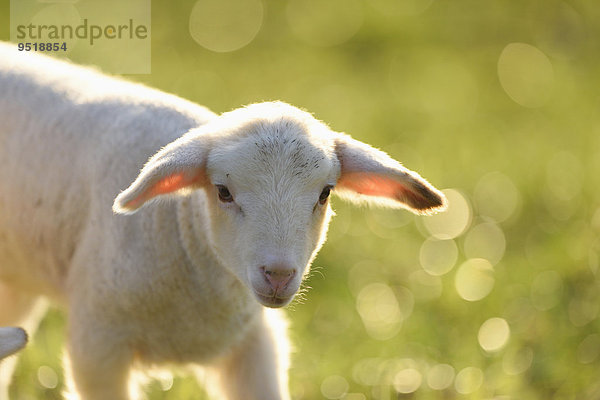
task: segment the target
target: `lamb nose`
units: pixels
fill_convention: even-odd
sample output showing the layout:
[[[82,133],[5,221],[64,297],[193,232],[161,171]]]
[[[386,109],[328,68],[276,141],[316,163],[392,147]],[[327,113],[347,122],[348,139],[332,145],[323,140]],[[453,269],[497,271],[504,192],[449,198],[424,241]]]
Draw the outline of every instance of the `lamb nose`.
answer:
[[[295,269],[279,268],[271,268],[263,266],[261,269],[266,279],[269,283],[272,288],[277,292],[279,290],[284,288],[289,282],[295,273]]]

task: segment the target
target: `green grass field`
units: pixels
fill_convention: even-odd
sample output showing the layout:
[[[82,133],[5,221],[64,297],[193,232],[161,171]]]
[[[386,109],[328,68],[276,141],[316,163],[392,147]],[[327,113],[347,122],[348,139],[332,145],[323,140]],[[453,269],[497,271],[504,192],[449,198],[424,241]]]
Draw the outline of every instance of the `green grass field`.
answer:
[[[474,0],[224,0],[152,2],[152,74],[128,77],[223,112],[251,102],[280,99],[309,110],[332,127],[381,148],[446,191],[451,203],[448,213],[433,217],[415,217],[405,212],[358,208],[333,199],[337,217],[332,221],[329,240],[314,263],[315,270],[306,284],[311,290],[287,309],[295,351],[290,372],[293,399],[474,399],[519,400],[600,398],[600,269],[600,6],[593,0],[478,1]],[[64,384],[60,360],[65,318],[58,310],[51,311],[21,357],[11,392],[15,399],[58,399]],[[178,376],[149,384],[148,399],[202,399],[204,393],[190,377]],[[9,3],[3,0],[0,14],[1,39],[8,40]],[[214,21],[218,34],[211,34],[201,21]],[[229,13],[212,10],[231,6]],[[237,46],[237,51],[212,52]]]

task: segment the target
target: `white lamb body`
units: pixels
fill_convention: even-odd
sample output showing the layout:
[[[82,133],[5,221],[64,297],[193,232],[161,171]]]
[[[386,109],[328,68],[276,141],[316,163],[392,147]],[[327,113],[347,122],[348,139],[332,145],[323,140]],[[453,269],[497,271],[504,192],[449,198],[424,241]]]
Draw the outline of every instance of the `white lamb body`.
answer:
[[[280,307],[291,301],[324,239],[330,213],[327,197],[330,187],[362,199],[378,201],[423,213],[443,209],[444,197],[421,178],[375,149],[332,131],[309,114],[282,103],[257,104],[218,116],[206,109],[176,97],[43,56],[19,53],[13,46],[0,44],[0,326],[23,324],[40,294],[64,305],[69,314],[68,351],[76,392],[84,399],[129,399],[127,380],[132,365],[194,363],[213,367],[222,382],[221,392],[228,399],[288,399],[286,338],[283,321],[266,312],[263,306]],[[166,201],[150,201],[159,196]]]

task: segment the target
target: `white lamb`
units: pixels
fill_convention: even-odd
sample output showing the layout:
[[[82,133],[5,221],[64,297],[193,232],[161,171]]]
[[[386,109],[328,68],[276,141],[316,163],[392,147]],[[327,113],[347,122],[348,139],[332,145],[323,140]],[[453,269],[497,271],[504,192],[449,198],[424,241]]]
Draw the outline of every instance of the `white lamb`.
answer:
[[[405,208],[425,215],[445,208],[444,196],[419,176],[380,151],[331,129],[308,113],[281,102],[255,104],[217,116],[205,108],[165,93],[43,56],[19,53],[14,46],[0,44],[0,325],[22,324],[39,296],[48,297],[68,309],[68,352],[75,393],[85,400],[128,399],[131,395],[128,385],[132,365],[201,364],[214,373],[221,396],[228,399],[289,400],[287,385],[288,350],[284,319],[263,307],[280,308],[291,301],[324,239],[332,211],[327,200],[332,190],[349,199]]]

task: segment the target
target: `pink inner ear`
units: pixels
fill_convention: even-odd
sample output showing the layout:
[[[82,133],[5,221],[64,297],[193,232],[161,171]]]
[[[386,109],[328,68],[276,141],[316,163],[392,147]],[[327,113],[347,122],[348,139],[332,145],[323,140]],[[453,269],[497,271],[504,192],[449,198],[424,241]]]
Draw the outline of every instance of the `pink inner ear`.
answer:
[[[357,193],[370,196],[391,198],[392,199],[397,199],[397,194],[399,190],[409,192],[409,190],[403,187],[403,185],[392,179],[384,177],[380,175],[363,172],[353,172],[344,174],[339,181],[338,186],[354,191]]]
[[[187,186],[185,179],[184,174],[180,172],[166,177],[162,179],[151,188],[151,195],[153,196],[170,193],[181,189]]]
[[[404,182],[385,175],[375,173],[363,172],[351,172],[343,175],[339,181],[338,186],[355,192],[359,194],[370,196],[388,198],[405,204],[415,210],[426,210],[444,205],[443,200],[435,193],[420,182],[414,180],[407,176]]]
[[[161,179],[145,191],[140,195],[125,204],[126,208],[134,209],[138,208],[147,201],[159,195],[168,194],[201,183],[203,180],[203,175],[201,172],[193,175],[187,174],[183,172],[177,172]]]

